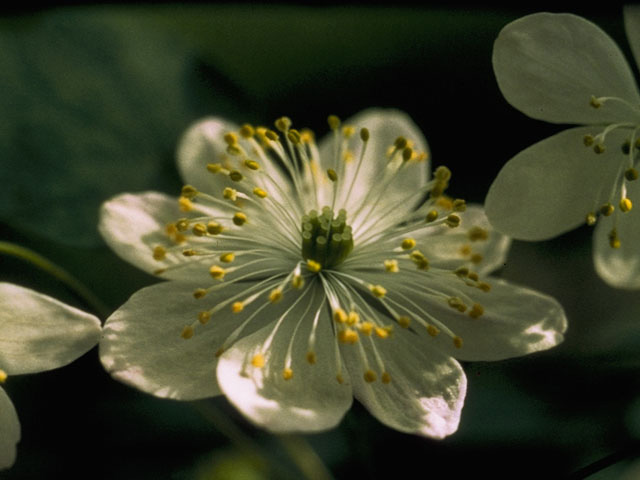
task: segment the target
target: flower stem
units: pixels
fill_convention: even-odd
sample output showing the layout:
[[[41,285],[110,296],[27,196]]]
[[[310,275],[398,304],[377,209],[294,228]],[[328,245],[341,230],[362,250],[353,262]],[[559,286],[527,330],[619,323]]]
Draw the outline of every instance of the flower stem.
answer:
[[[69,272],[37,253],[25,247],[9,242],[0,241],[0,253],[18,258],[27,262],[58,279],[74,292],[103,319],[109,315],[110,309],[90,290]]]

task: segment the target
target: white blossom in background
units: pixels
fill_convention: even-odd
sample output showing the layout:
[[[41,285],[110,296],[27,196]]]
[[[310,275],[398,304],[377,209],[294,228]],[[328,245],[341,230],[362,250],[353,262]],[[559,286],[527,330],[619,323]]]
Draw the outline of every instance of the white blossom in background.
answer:
[[[581,17],[569,14],[538,13],[524,17],[509,24],[501,31],[494,45],[493,64],[499,87],[509,103],[530,117],[555,123],[581,125],[561,132],[537,143],[516,155],[502,169],[489,190],[485,205],[488,218],[496,229],[517,239],[542,240],[556,236],[585,223],[595,225],[593,254],[596,270],[607,283],[615,287],[640,289],[640,214],[637,207],[640,202],[640,190],[638,178],[638,155],[640,151],[640,95],[630,67],[615,42],[597,26]],[[625,7],[624,14],[627,37],[636,60],[640,55],[640,6]]]
[[[356,397],[379,420],[392,428],[441,439],[457,430],[466,390],[466,378],[458,360],[497,360],[550,348],[562,341],[567,322],[561,306],[549,296],[485,276],[503,264],[510,240],[490,230],[482,209],[444,195],[451,174],[446,167],[439,167],[430,179],[428,147],[419,130],[403,112],[370,109],[342,124],[336,116],[329,116],[330,135],[317,145],[311,131],[294,129],[286,116],[276,121],[276,130],[209,118],[195,124],[185,133],[178,150],[178,166],[186,183],[178,200],[156,192],[120,195],[103,204],[99,231],[119,256],[167,281],[138,291],[107,320],[99,354],[106,369],[118,380],[160,397],[191,400],[223,394],[251,421],[274,432],[325,430],[337,425]]]
[[[96,317],[47,296],[11,283],[0,283],[0,383],[10,382],[10,377],[16,375],[41,372],[64,366],[76,359],[98,343],[101,332],[100,322]],[[0,387],[0,470],[12,467],[16,457],[16,446],[20,439],[20,423],[15,409],[5,390]]]

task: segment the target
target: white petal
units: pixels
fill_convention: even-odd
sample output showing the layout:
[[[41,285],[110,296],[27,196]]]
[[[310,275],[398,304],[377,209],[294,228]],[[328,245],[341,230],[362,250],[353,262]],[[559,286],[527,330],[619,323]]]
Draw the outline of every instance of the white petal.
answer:
[[[596,124],[626,120],[638,123],[638,113],[628,106],[612,101],[597,109],[590,106],[591,96],[600,97],[609,96],[618,97],[637,106],[640,100],[633,75],[627,62],[615,42],[596,25],[578,16],[567,14],[538,13],[521,18],[505,26],[494,43],[493,64],[499,86],[507,101],[530,117],[557,123]]]
[[[141,289],[107,319],[100,345],[100,357],[105,368],[118,380],[159,397],[189,400],[214,396],[220,394],[215,372],[218,361],[216,353],[233,330],[262,303],[258,299],[238,314],[233,314],[229,305],[214,313],[207,325],[197,325],[193,337],[185,341],[181,336],[184,326],[197,323],[198,312],[213,308],[221,302],[236,297],[233,301],[246,299],[249,290],[255,283],[221,284],[217,291],[213,291],[197,301],[192,294],[195,289],[204,286],[200,284],[168,281]],[[243,335],[250,334],[270,321],[279,310],[277,306],[272,311],[268,309],[248,326]]]
[[[389,427],[405,432],[418,434],[434,438],[444,438],[457,430],[466,392],[466,376],[456,360],[434,348],[429,348],[424,339],[405,331],[398,331],[385,340],[373,339],[384,364],[384,368],[392,380],[386,384],[381,382],[381,372],[377,371],[377,380],[371,383],[365,382],[363,374],[367,370],[357,350],[358,345],[345,345],[341,347],[350,372],[355,396],[376,418]],[[368,358],[371,367],[374,372],[377,368],[373,358]],[[364,338],[360,340],[366,342],[370,339]]]
[[[422,133],[407,114],[396,110],[368,109],[346,120],[343,124],[355,127],[358,131],[351,140],[350,149],[353,154],[353,161],[348,163],[345,177],[342,181],[337,204],[347,209],[347,213],[352,213],[362,200],[375,186],[379,186],[389,160],[387,152],[400,135],[412,142],[414,151],[428,153],[429,149]],[[422,187],[428,179],[429,161],[407,163],[384,193],[384,204],[389,205],[407,196],[407,194]],[[330,167],[340,171],[335,165],[334,136],[330,133],[319,144],[320,154],[323,170]],[[346,197],[355,174],[362,147],[359,131],[365,126],[369,131],[370,137],[362,166],[358,173],[357,180],[348,198]],[[399,206],[399,210],[408,211],[423,197],[418,197],[413,201]],[[396,212],[400,216],[402,212]]]
[[[207,163],[220,163],[227,167],[238,168],[243,172],[244,165],[238,167],[238,158],[227,154],[227,144],[224,140],[224,134],[231,132],[238,132],[238,126],[231,122],[217,117],[207,117],[193,124],[184,134],[177,147],[177,166],[184,181],[205,193],[220,197],[225,187],[242,188],[243,184],[231,181],[228,177],[220,173],[214,174],[207,171]],[[290,189],[290,182],[283,176],[282,171],[268,156],[262,157],[255,155],[251,144],[240,137],[239,142],[251,158],[259,163],[261,168],[275,180],[281,190],[275,189],[271,183],[263,184],[269,195],[275,199],[282,200],[282,192],[287,193]]]
[[[640,60],[640,6],[636,5],[625,5],[623,10],[626,35],[635,59],[637,65],[640,65],[639,58]]]
[[[595,267],[601,278],[610,285],[617,288],[640,289],[640,243],[640,186],[637,181],[630,184],[627,193],[634,206],[632,210],[626,213],[618,212],[609,217],[601,217],[594,233],[594,243],[593,252]],[[621,245],[618,249],[611,248],[608,237],[614,225],[616,215],[618,216],[616,228]]]
[[[8,283],[0,283],[0,330],[2,334],[0,338],[0,368],[10,375],[45,371],[63,366],[73,361],[97,344],[100,334],[100,322],[96,317],[32,290]]]
[[[533,290],[511,284],[502,280],[490,278],[486,280],[492,287],[488,293],[472,287],[468,287],[461,290],[473,301],[483,306],[484,312],[478,319],[450,308],[444,299],[440,302],[433,302],[428,305],[429,312],[463,340],[463,346],[459,348],[454,347],[451,337],[442,333],[437,337],[431,339],[439,348],[460,360],[471,361],[491,361],[520,356],[554,347],[563,341],[563,335],[567,328],[567,320],[562,307],[554,298]],[[417,325],[414,329],[426,337],[426,332]]]
[[[344,375],[347,382],[339,384],[336,378],[336,348],[329,314],[323,298],[317,297],[310,304],[302,303],[295,306],[278,331],[264,357],[266,362],[263,368],[252,367],[251,361],[255,355],[261,352],[261,347],[274,328],[275,322],[253,334],[242,339],[220,358],[217,374],[220,387],[232,403],[253,422],[273,432],[284,432],[299,431],[308,432],[326,430],[338,424],[352,403],[352,391],[345,371]],[[318,362],[312,365],[306,361],[306,355],[309,350],[308,341],[317,308],[322,308],[317,328],[315,350]],[[286,381],[283,376],[288,346],[292,336],[294,327],[298,320],[302,322],[294,338],[291,368],[294,376]]]
[[[16,447],[21,437],[19,420],[15,409],[10,399],[4,390],[0,387],[0,470],[9,468],[14,464],[16,456]]]
[[[627,138],[624,130],[616,130],[606,137],[606,151],[599,155],[583,144],[583,135],[600,133],[597,128],[581,127],[566,130],[535,144],[516,155],[502,168],[489,190],[485,203],[486,214],[495,229],[516,239],[531,240],[544,240],[573,229],[585,221],[586,215],[606,201],[613,186],[620,163],[625,159],[620,148]]]
[[[503,266],[511,243],[510,238],[494,230],[489,223],[482,207],[478,205],[468,205],[466,211],[458,213],[462,220],[460,227],[454,229],[444,226],[438,228],[437,233],[426,229],[415,235],[419,250],[428,258],[431,265],[438,268],[454,269],[465,264],[481,275],[485,275]],[[475,228],[481,228],[487,235],[486,239],[476,239],[469,234]],[[481,258],[480,261],[471,260]]]

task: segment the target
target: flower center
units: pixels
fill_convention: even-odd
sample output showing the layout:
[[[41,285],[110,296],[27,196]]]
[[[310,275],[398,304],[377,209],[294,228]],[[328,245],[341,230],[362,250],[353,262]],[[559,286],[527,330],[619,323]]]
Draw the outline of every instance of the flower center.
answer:
[[[329,207],[325,205],[320,216],[316,210],[311,210],[308,214],[303,216],[301,221],[302,231],[301,253],[304,260],[312,260],[324,268],[329,268],[342,263],[353,249],[352,227],[346,224],[346,211],[342,208],[334,218],[334,211]]]

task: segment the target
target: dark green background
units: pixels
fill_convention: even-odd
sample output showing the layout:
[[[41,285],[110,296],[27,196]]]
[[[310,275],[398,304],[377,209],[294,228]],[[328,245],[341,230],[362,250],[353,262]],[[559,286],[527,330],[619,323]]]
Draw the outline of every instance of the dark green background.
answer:
[[[33,248],[73,273],[114,310],[139,288],[155,280],[121,261],[104,246],[95,229],[99,204],[115,193],[153,189],[176,194],[181,186],[173,160],[177,138],[192,121],[211,113],[240,122],[265,123],[288,114],[297,126],[311,126],[319,136],[325,132],[328,113],[346,117],[372,106],[401,108],[412,116],[430,142],[434,165],[447,164],[453,171],[452,193],[480,203],[500,167],[518,151],[562,128],[528,119],[505,103],[497,87],[491,67],[492,42],[504,24],[541,7],[513,9],[497,7],[417,8],[399,3],[397,7],[264,5],[244,4],[218,6],[70,6],[6,14],[0,21],[0,239]],[[336,478],[403,478],[415,470],[418,478],[563,478],[608,455],[625,459],[593,478],[618,478],[634,456],[640,433],[640,303],[637,293],[611,290],[595,275],[591,260],[591,230],[583,228],[551,241],[534,244],[515,242],[501,277],[550,293],[562,302],[570,319],[566,342],[554,350],[503,362],[465,364],[470,385],[459,431],[441,442],[399,433],[382,426],[356,403],[337,430],[305,437]],[[17,408],[24,429],[16,465],[0,478],[175,479],[206,478],[298,478],[299,474],[280,441],[246,424],[223,398],[194,405],[152,398],[113,381],[102,371],[95,349],[67,368],[37,375],[11,377],[5,386]],[[34,288],[82,308],[90,308],[54,279],[19,260],[0,255],[0,279]],[[270,462],[252,465],[245,453],[212,426],[202,413],[212,402],[264,451]],[[609,5],[605,8],[577,11],[606,29],[628,54],[620,8]]]

